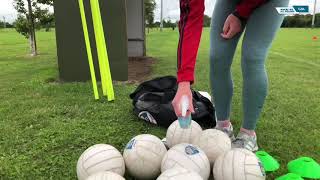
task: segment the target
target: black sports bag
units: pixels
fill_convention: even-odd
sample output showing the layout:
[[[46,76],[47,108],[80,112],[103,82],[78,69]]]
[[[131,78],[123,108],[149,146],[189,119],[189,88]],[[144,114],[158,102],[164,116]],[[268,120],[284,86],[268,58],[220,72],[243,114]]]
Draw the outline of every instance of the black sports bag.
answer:
[[[177,120],[173,107],[171,103],[176,93],[177,89],[177,81],[175,77],[171,76],[164,76],[166,77],[161,77],[148,81],[144,82],[138,86],[136,90],[131,94],[130,93],[130,98],[133,100],[134,112],[139,118],[151,123],[156,124],[163,127],[169,127],[171,123]],[[204,128],[210,128],[216,126],[215,115],[214,117],[215,112],[214,107],[210,100],[203,96],[198,92],[191,89],[193,96],[193,103],[195,111],[192,115],[192,119],[200,124]]]

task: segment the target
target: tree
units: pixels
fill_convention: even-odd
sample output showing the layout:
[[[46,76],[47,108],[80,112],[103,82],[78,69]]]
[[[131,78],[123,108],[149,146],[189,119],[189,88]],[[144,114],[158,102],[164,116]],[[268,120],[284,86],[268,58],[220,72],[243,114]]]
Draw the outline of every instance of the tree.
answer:
[[[211,22],[211,18],[207,15],[204,15],[203,26],[206,27],[210,27]]]
[[[17,31],[18,32],[23,35],[27,38],[29,39],[30,44],[31,56],[35,56],[39,53],[37,53],[36,32],[35,34],[36,27],[36,23],[40,22],[40,18],[44,15],[48,15],[48,10],[43,10],[37,5],[40,4],[44,4],[51,5],[53,4],[53,0],[14,0],[14,6],[18,13],[18,17],[15,23],[15,27]]]
[[[176,23],[171,21],[170,18],[169,20],[165,21],[167,20],[163,20],[163,26],[166,28],[172,28],[174,30],[176,26]]]
[[[35,16],[38,17],[39,22],[38,22],[40,27],[45,28],[47,32],[50,31],[50,27],[54,26],[54,22],[55,18],[54,19],[54,14],[48,11],[50,10],[47,9],[38,9],[36,12]]]
[[[320,13],[318,13],[317,15],[316,13],[315,22],[315,27],[320,27]]]
[[[17,31],[18,32],[27,38],[30,38],[29,31],[30,33],[29,24],[26,18],[25,19],[22,15],[18,15],[18,16],[15,22],[14,23],[15,28]]]
[[[36,56],[37,54],[36,36],[35,31],[35,19],[33,10],[37,4],[32,0],[27,0],[27,9],[25,6],[25,1],[23,0],[14,0],[15,5],[14,6],[18,13],[18,18],[15,24],[16,24],[16,30],[27,38],[29,38],[31,53],[32,56]]]
[[[53,1],[55,0],[37,0],[37,2],[41,4],[45,4],[48,5],[53,6]]]
[[[149,31],[150,26],[152,28],[154,24],[154,12],[156,5],[156,4],[155,0],[144,0],[145,13],[145,17],[147,28],[148,26],[148,33]]]
[[[158,31],[158,26],[159,28],[161,23],[158,21],[156,21],[153,26],[157,28]]]

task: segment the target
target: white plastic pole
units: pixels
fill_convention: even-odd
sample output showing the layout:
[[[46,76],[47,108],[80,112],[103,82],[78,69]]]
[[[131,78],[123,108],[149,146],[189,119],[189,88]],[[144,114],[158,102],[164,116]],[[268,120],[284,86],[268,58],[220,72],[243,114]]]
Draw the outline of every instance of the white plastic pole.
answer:
[[[313,0],[315,1],[314,4],[314,11],[312,21],[312,28],[314,28],[315,24],[316,11],[317,1],[318,0]]]
[[[161,8],[160,12],[161,10],[160,19],[160,31],[163,31],[163,0],[161,0]]]

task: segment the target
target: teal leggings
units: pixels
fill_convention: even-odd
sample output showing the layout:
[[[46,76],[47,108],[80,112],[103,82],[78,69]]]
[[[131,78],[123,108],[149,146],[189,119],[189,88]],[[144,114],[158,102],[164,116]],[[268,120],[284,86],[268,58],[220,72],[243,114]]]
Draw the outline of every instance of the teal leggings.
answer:
[[[265,65],[265,60],[272,42],[276,34],[280,27],[284,17],[278,14],[275,7],[281,7],[288,6],[288,0],[271,0],[255,10],[248,20],[246,24],[245,30],[229,40],[224,39],[219,35],[222,31],[225,20],[234,10],[239,0],[217,0],[216,3],[212,18],[211,30],[210,64],[211,68],[210,75],[212,92],[216,110],[216,116],[218,121],[229,120],[230,118],[231,105],[233,93],[233,84],[231,70],[231,66],[236,48],[240,37],[244,33],[244,38],[243,36],[241,63],[243,79],[243,110],[244,114],[242,127],[249,130],[255,130],[267,93],[268,80]]]

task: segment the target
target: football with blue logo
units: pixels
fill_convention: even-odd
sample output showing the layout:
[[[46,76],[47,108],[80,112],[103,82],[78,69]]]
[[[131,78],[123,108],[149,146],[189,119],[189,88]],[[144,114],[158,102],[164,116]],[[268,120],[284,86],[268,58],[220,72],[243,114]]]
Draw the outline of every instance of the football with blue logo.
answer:
[[[167,151],[166,147],[161,140],[157,137],[153,135],[147,134],[143,134],[135,137],[130,140],[126,146],[124,150],[123,155],[126,167],[130,175],[138,179],[155,179],[159,176],[161,168],[161,163],[163,158]]]
[[[236,180],[234,179],[241,180],[262,180],[266,179],[266,175],[263,167],[256,155],[252,152],[245,149],[243,149],[235,148],[219,156],[216,160],[214,164],[213,172],[214,178],[216,180]]]
[[[167,152],[162,161],[161,167],[161,171],[164,172],[167,170],[177,168],[182,168],[187,169],[187,170],[196,172],[204,179],[208,179],[210,174],[210,164],[209,160],[203,150],[202,150],[198,147],[194,145],[185,143],[182,143],[177,145],[173,147]]]
[[[173,147],[175,145],[182,143],[192,143],[197,136],[202,132],[202,129],[200,125],[196,122],[192,120],[189,128],[181,128],[179,124],[178,120],[174,122],[169,126],[169,127],[166,134],[166,138],[167,144],[169,148]]]

